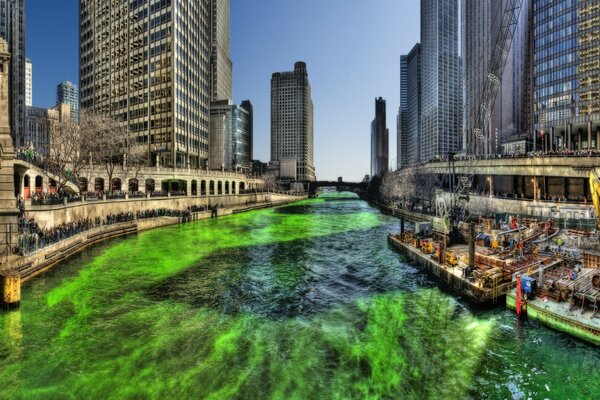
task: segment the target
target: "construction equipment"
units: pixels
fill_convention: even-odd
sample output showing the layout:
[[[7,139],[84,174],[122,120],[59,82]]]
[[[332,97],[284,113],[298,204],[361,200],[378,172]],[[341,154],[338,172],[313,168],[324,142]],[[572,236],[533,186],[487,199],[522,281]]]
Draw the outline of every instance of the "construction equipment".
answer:
[[[592,198],[596,219],[596,226],[600,228],[600,179],[595,169],[591,169],[589,178],[590,188],[590,195]]]
[[[505,5],[502,15],[501,25],[495,42],[487,73],[480,96],[479,106],[469,114],[469,120],[466,126],[473,129],[472,136],[473,140],[467,148],[467,166],[463,169],[470,172],[460,176],[455,185],[454,158],[454,153],[448,153],[448,160],[450,197],[437,195],[436,203],[437,217],[442,218],[449,217],[450,223],[454,228],[466,214],[465,209],[469,199],[469,193],[472,188],[478,160],[477,155],[486,153],[486,143],[491,142],[491,133],[490,118],[501,83],[506,63],[510,50],[524,0],[508,0]],[[480,141],[485,142],[480,146]]]

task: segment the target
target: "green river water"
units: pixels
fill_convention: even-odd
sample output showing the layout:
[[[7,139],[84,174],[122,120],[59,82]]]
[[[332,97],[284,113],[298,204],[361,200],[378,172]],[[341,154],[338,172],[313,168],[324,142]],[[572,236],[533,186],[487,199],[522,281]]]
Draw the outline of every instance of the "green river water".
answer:
[[[0,313],[0,399],[489,399],[600,399],[600,349],[531,322],[518,322],[512,313],[501,306],[490,310],[476,309],[437,288],[436,284],[387,246],[386,233],[399,230],[398,221],[383,215],[351,194],[332,194],[286,206],[155,230],[103,243],[84,252],[23,286],[21,307],[17,311]]]

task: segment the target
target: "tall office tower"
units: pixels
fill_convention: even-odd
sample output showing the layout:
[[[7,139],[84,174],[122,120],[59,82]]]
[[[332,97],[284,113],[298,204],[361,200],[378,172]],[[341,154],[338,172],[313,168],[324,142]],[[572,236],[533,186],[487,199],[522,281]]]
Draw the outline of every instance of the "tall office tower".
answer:
[[[210,135],[209,168],[215,170],[222,170],[238,172],[249,172],[251,168],[251,160],[249,152],[249,141],[251,129],[251,115],[246,107],[231,104],[229,100],[213,101],[211,106]]]
[[[315,174],[313,148],[313,104],[311,96],[311,89],[305,62],[295,62],[294,71],[273,73],[271,83],[271,161],[276,164],[289,166],[295,163],[295,179],[302,181],[315,181]],[[287,176],[291,175],[287,173],[279,176]]]
[[[461,149],[462,129],[462,101],[461,78],[461,63],[458,51],[458,0],[421,0],[421,35],[422,77],[422,102],[420,155],[422,161],[427,161],[437,157],[446,157],[448,153]]]
[[[534,147],[543,150],[566,150],[600,149],[600,65],[598,61],[598,50],[600,46],[600,29],[599,4],[597,0],[562,0],[550,1],[534,0],[535,86],[535,122]]]
[[[399,169],[407,165],[407,148],[408,144],[407,139],[407,110],[408,106],[407,99],[407,56],[403,55],[400,58],[400,104],[397,117],[397,151],[396,168]]]
[[[375,100],[375,118],[371,124],[371,176],[382,176],[388,171],[389,153],[389,131],[386,127],[386,103],[384,99],[380,97]]]
[[[168,166],[205,168],[208,160],[211,72],[210,63],[211,49],[211,0],[189,0],[153,1],[135,0],[126,2],[91,0],[80,0],[80,87],[81,109],[89,109],[107,113],[127,123],[129,127],[137,136],[138,143],[148,148],[150,162]]]
[[[420,129],[421,107],[421,46],[417,43],[407,55],[403,55],[401,64],[405,71],[401,73],[401,108],[405,119],[401,125],[399,133],[398,140],[402,145],[402,157],[398,156],[403,162],[402,166],[410,165],[420,162],[420,146],[421,134]]]
[[[232,63],[230,59],[230,0],[211,0],[211,33],[212,37],[211,46],[211,55],[210,59],[211,65],[211,101],[232,99]]]
[[[26,105],[25,80],[26,63],[25,52],[25,0],[0,0],[0,37],[5,39],[8,44],[8,50],[11,55],[9,82],[9,122],[11,131],[11,135],[15,141],[15,146],[24,146],[24,141]]]
[[[253,149],[253,106],[250,100],[245,100],[241,103],[240,107],[244,109],[248,112],[248,155],[250,162],[252,161],[254,156]]]
[[[33,85],[32,78],[32,64],[30,59],[26,57],[25,84],[26,99],[25,101],[26,107],[31,107],[32,105],[32,96],[33,90],[32,83]]]
[[[530,18],[531,0],[524,0],[519,15],[519,19],[509,52],[504,60],[504,69],[500,87],[495,98],[487,129],[489,136],[484,139],[479,139],[473,134],[476,128],[483,129],[477,118],[478,110],[481,105],[484,87],[489,77],[491,60],[499,35],[505,8],[509,0],[462,0],[462,25],[463,77],[465,85],[466,139],[465,147],[470,153],[487,154],[496,154],[502,152],[526,152],[526,138],[529,134],[531,115],[528,111],[531,106],[530,64]]]
[[[69,104],[70,107],[71,119],[79,124],[79,91],[76,85],[68,81],[60,83],[57,87],[56,104],[63,104],[61,103]]]

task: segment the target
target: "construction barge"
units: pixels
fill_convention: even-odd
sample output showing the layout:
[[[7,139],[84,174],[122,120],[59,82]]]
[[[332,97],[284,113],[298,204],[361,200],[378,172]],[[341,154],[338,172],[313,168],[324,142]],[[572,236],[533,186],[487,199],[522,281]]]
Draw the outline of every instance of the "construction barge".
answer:
[[[569,334],[596,345],[600,345],[600,252],[592,250],[581,250],[574,248],[558,249],[554,245],[549,246],[560,255],[562,263],[539,270],[529,278],[535,284],[531,287],[516,287],[508,292],[506,298],[507,307],[556,330]],[[597,243],[598,237],[586,237],[587,244]]]
[[[468,244],[447,244],[451,241],[448,236],[440,233],[446,230],[438,221],[437,228],[433,233],[423,230],[418,222],[415,226],[415,232],[403,232],[398,235],[388,234],[388,243],[442,283],[475,304],[495,304],[509,292],[520,275],[526,273],[532,274],[541,269],[558,264],[561,261],[550,254],[539,252],[539,243],[556,235],[559,231],[550,226],[541,224],[535,220],[512,221],[512,227],[505,224],[499,228],[493,219],[483,219],[479,225],[463,226],[463,236]]]

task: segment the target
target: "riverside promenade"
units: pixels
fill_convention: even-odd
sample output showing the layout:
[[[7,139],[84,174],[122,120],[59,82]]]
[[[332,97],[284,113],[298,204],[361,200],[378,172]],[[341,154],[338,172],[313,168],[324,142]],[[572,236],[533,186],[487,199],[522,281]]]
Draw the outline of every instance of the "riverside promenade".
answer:
[[[138,211],[157,209],[165,209],[185,212],[192,208],[205,208],[205,210],[187,213],[185,217],[177,216],[161,216],[152,218],[134,219],[128,221],[97,226],[23,256],[13,255],[2,258],[0,265],[0,276],[17,278],[21,283],[47,270],[89,246],[112,238],[185,222],[224,216],[236,213],[286,204],[307,198],[306,194],[260,193],[207,197],[209,198],[182,196],[178,197],[108,200],[89,203],[85,202],[61,205],[31,207],[27,212],[28,217],[33,217],[47,227],[74,221],[80,216],[91,219],[104,218],[108,215],[134,213]]]

